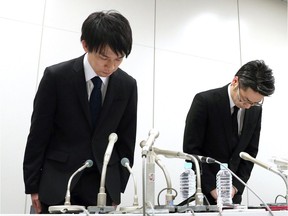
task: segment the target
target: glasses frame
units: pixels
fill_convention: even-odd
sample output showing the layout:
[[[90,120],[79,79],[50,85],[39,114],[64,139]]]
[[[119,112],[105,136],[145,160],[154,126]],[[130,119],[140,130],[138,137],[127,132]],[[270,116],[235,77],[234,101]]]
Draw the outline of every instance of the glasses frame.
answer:
[[[248,100],[243,100],[240,94],[240,82],[238,82],[237,95],[238,99],[241,103],[248,104],[251,106],[257,106],[261,107],[263,105],[264,101],[264,96],[263,99],[259,102],[252,102]]]

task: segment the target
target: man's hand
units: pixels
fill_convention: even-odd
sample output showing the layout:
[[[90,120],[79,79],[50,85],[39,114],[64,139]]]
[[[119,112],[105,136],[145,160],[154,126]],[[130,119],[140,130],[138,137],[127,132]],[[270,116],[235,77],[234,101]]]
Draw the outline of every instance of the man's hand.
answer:
[[[31,199],[33,208],[34,208],[36,213],[39,214],[40,214],[42,209],[41,208],[41,204],[39,198],[38,193],[34,194],[31,194]]]
[[[217,189],[213,189],[210,193],[211,195],[215,200],[217,203],[217,195],[218,197],[217,193]],[[236,193],[237,193],[237,189],[233,186],[231,192],[231,197],[233,198]]]
[[[214,189],[210,192],[211,196],[215,199],[216,202],[217,200],[217,191],[218,190]]]

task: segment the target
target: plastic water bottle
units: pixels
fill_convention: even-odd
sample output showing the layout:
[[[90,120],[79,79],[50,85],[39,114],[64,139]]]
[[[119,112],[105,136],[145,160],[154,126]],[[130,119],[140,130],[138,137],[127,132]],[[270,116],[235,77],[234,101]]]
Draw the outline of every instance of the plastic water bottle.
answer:
[[[184,165],[184,171],[180,176],[180,193],[182,198],[185,199],[189,198],[191,196],[195,193],[196,189],[196,180],[194,171],[192,169],[192,163],[186,162]]]
[[[221,166],[220,164],[220,169],[217,174],[216,177],[216,181],[217,195],[217,206],[222,207],[228,207],[233,205],[231,193],[232,191],[232,177],[231,173],[224,167],[228,168],[228,164],[224,163]]]

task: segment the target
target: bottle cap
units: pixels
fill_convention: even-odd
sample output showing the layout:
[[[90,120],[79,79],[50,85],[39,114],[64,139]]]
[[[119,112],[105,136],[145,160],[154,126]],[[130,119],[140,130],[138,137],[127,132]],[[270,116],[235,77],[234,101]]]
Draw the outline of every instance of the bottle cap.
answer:
[[[191,169],[192,167],[192,163],[188,162],[185,162],[184,167],[186,169]]]
[[[222,170],[226,170],[224,169],[228,168],[228,164],[226,163],[221,163],[220,168]]]

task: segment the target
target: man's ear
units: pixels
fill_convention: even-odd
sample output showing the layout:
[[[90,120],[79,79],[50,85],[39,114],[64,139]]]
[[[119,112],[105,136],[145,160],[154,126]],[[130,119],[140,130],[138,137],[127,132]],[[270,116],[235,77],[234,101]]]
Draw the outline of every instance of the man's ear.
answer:
[[[81,41],[82,45],[82,46],[85,52],[88,52],[88,48],[87,44],[85,40],[83,40]]]

